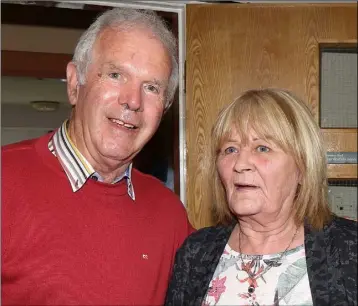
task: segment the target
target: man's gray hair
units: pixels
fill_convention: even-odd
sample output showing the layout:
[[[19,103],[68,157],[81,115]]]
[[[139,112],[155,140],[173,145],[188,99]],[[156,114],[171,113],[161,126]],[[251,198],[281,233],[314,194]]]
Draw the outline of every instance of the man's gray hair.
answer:
[[[171,60],[172,69],[165,95],[165,109],[167,109],[171,106],[178,84],[179,73],[178,69],[177,52],[177,46],[176,39],[163,20],[153,11],[144,11],[126,8],[115,8],[105,12],[96,19],[87,30],[83,33],[78,42],[74,52],[73,61],[77,68],[78,79],[80,84],[84,84],[85,82],[87,70],[90,63],[94,44],[100,32],[107,27],[117,27],[125,31],[131,28],[143,27],[148,30],[149,30],[160,40],[167,50]]]

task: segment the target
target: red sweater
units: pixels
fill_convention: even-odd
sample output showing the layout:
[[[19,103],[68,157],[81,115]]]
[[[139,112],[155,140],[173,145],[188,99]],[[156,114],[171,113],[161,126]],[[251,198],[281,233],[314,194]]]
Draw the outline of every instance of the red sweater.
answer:
[[[31,305],[158,305],[163,303],[176,250],[192,230],[187,218],[185,209],[177,197],[159,181],[133,169],[132,180],[137,200],[132,201],[128,194],[125,180],[115,185],[106,184],[90,180],[75,194],[72,190],[70,184],[56,157],[47,148],[49,134],[38,139],[7,146],[2,148],[2,304]]]

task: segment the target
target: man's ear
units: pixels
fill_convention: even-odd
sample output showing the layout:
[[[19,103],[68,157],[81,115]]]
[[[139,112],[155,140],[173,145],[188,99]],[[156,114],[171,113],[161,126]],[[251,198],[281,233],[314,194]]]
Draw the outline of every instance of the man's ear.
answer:
[[[76,66],[73,62],[69,62],[67,65],[66,73],[67,79],[67,90],[69,101],[72,106],[76,106],[78,99],[79,81],[78,79]]]

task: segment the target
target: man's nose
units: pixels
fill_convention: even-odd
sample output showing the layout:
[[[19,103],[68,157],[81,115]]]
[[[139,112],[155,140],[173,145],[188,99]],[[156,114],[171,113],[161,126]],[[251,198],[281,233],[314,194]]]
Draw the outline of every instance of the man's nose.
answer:
[[[133,111],[137,111],[141,110],[142,106],[142,90],[141,86],[134,84],[129,84],[125,87],[127,88],[122,88],[122,92],[119,96],[119,102],[120,104],[125,106],[125,108]]]

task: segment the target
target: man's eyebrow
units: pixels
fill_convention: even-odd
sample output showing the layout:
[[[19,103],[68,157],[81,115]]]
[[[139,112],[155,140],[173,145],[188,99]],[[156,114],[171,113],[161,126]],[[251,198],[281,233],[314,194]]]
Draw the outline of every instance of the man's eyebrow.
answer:
[[[150,82],[152,82],[157,85],[161,88],[163,88],[167,86],[168,82],[157,80],[159,79],[154,79]]]
[[[123,69],[125,68],[120,65],[115,64],[112,62],[106,62],[105,64],[104,62],[104,67],[107,68],[115,70],[119,70],[120,71],[125,70]],[[160,87],[160,88],[164,88],[168,86],[168,81],[161,81],[156,78],[155,78],[151,80],[146,81],[152,83],[153,83]]]
[[[105,68],[109,68],[112,69],[121,70],[124,68],[119,65],[117,65],[112,62],[106,62],[108,63],[104,63]]]

